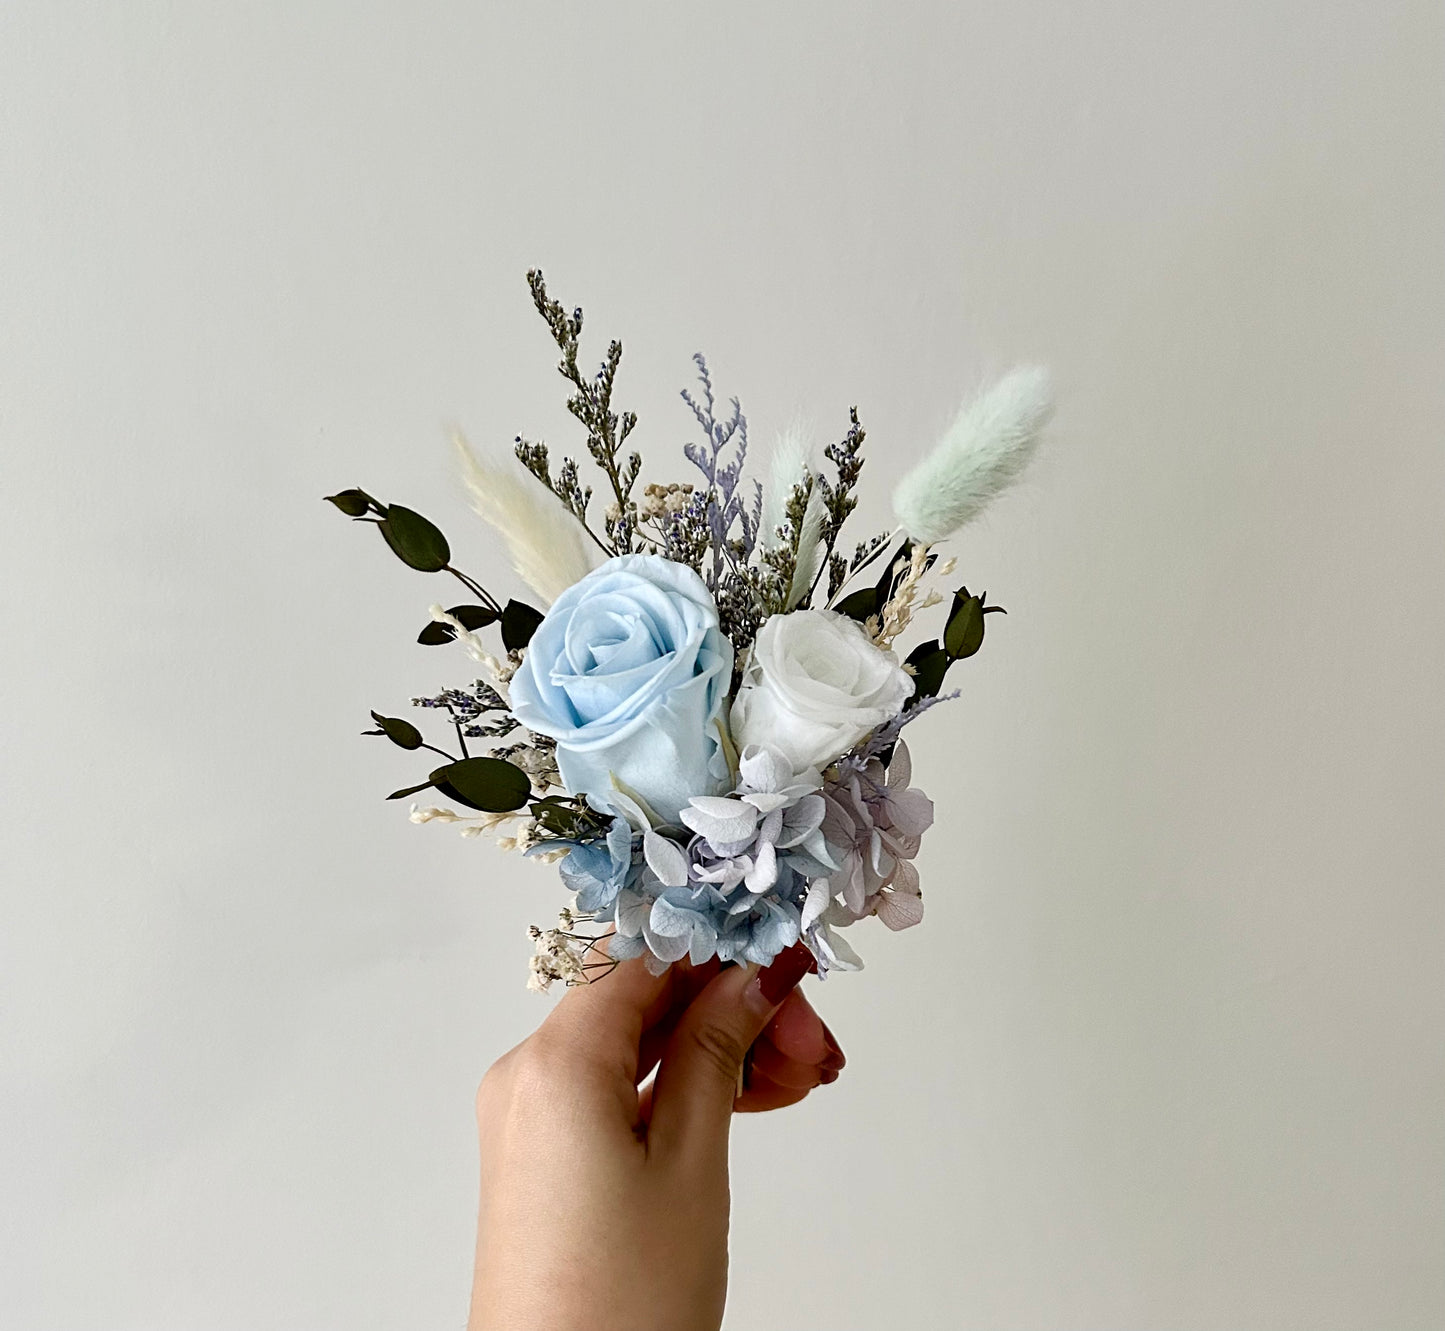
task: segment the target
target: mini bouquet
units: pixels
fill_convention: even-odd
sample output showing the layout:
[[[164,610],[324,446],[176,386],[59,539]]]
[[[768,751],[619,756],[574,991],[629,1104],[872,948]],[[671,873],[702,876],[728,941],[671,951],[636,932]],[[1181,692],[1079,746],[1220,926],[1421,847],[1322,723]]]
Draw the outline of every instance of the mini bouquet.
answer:
[[[412,821],[458,823],[464,835],[497,834],[500,846],[555,865],[571,900],[552,929],[532,928],[531,987],[587,982],[638,956],[656,973],[684,958],[766,964],[801,939],[823,975],[863,965],[840,931],[869,916],[898,931],[921,921],[924,901],[914,859],[935,816],[932,801],[915,784],[904,729],[942,700],[951,667],[979,651],[994,604],[950,580],[956,564],[937,549],[1022,473],[1052,410],[1046,374],[1019,368],[967,404],[937,446],[894,486],[894,529],[845,546],[844,529],[857,504],[865,435],[854,408],[844,435],[815,458],[795,434],[778,440],[763,480],[749,477],[749,427],[736,398],[720,411],[706,361],[695,355],[698,388],[681,393],[701,438],[683,446],[686,480],[642,484],[642,456],[627,448],[638,418],[612,404],[622,345],[612,341],[595,376],[578,368],[582,310],[565,311],[536,270],[527,276],[535,304],[562,354],[559,368],[605,492],[596,499],[575,458],[555,459],[545,443],[516,439],[515,462],[479,457],[459,435],[455,442],[472,504],[497,531],[539,605],[499,600],[453,564],[449,541],[420,513],[351,488],[326,498],[347,516],[375,526],[391,551],[412,569],[453,577],[468,593],[462,604],[433,604],[418,643],[459,646],[479,669],[474,683],[411,700],[446,723],[455,751],[428,742],[413,722],[373,712],[374,734],[445,760],[390,800],[432,792],[445,803],[413,803]],[[899,654],[918,617],[937,608],[935,635]]]

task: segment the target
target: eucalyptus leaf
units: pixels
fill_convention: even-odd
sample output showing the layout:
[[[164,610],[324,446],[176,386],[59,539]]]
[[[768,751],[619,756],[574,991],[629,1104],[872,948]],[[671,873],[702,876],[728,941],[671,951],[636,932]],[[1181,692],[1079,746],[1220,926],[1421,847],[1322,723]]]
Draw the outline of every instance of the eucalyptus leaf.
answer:
[[[982,597],[969,595],[966,588],[962,588],[955,596],[944,636],[944,646],[953,660],[962,660],[975,654],[981,646],[984,638],[985,626]]]
[[[387,800],[394,800],[404,798],[433,787],[433,782],[429,781],[423,783],[396,791],[387,796]]]
[[[436,621],[432,621],[420,632],[416,640],[419,645],[442,645],[453,640],[455,636],[455,632],[450,625]]]
[[[548,796],[531,802],[529,811],[542,827],[556,836],[572,839],[586,835],[589,831],[595,834],[605,830],[605,824],[585,806],[580,809],[574,797]]]
[[[544,614],[531,606],[515,600],[509,600],[501,616],[501,628],[503,643],[508,651],[520,650],[528,645],[536,629],[544,619]]]
[[[867,588],[851,593],[832,608],[838,613],[862,623],[870,617],[879,613],[880,605],[879,594],[876,588]]]
[[[388,718],[373,711],[369,714],[381,728],[381,732],[395,744],[405,749],[412,750],[420,748],[423,743],[423,736],[416,726],[402,718]],[[373,734],[378,732],[364,732]]]
[[[937,639],[918,645],[906,660],[915,670],[915,699],[936,697],[941,689],[948,670],[954,660],[940,645]]]
[[[527,804],[531,794],[530,780],[523,770],[502,759],[487,757],[472,757],[445,765],[431,772],[431,783],[443,794],[467,806],[486,812],[510,812]]]
[[[347,515],[354,518],[362,516],[368,512],[373,501],[363,490],[352,488],[333,495],[324,496],[325,501],[330,502]]]
[[[388,506],[386,517],[378,525],[389,546],[400,559],[411,567],[420,571],[433,572],[446,568],[450,559],[450,548],[443,533],[429,520],[412,510],[395,504]]]
[[[577,811],[558,797],[549,797],[544,799],[533,801],[529,806],[529,811],[543,828],[557,836],[571,837],[577,830]]]
[[[476,630],[494,623],[498,618],[497,613],[489,608],[475,605],[463,605],[450,608],[447,613],[458,619],[467,630]],[[418,634],[417,643],[424,645],[439,645],[455,640],[455,630],[451,625],[440,621],[432,621]]]

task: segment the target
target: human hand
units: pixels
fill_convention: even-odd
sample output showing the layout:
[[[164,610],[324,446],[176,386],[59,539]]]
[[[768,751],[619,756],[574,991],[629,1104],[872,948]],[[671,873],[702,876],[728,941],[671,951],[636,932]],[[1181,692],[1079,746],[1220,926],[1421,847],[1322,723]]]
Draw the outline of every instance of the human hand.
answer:
[[[570,989],[537,1032],[490,1068],[478,1093],[482,1197],[469,1331],[718,1331],[726,1292],[728,1209],[727,1145],[732,1113],[785,1107],[837,1076],[845,1061],[832,1036],[796,986],[813,965],[806,948],[794,946],[761,973],[756,967],[676,966],[653,978],[640,962],[623,963],[598,983]],[[746,1086],[738,1093],[741,1069],[751,1049]],[[656,1082],[638,1090],[655,1067]]]

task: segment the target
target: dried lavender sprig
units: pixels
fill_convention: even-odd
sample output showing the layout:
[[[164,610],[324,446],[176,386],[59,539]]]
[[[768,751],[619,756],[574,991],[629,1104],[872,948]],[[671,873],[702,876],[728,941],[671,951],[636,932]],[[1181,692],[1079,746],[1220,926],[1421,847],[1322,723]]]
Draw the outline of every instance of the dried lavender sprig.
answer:
[[[858,757],[865,760],[886,752],[896,744],[903,728],[936,705],[955,700],[961,696],[961,689],[950,693],[921,699],[909,706],[897,717],[880,728],[855,752]]]
[[[708,505],[706,513],[713,557],[708,583],[716,595],[728,566],[748,562],[758,539],[758,520],[762,499],[762,486],[758,483],[751,513],[740,485],[748,450],[748,426],[738,398],[731,398],[731,416],[721,421],[716,416],[716,400],[706,357],[697,352],[693,358],[701,387],[701,403],[686,388],[680,392],[706,436],[706,445],[684,444],[684,454],[702,474],[707,484]],[[721,457],[731,444],[735,448],[732,458],[724,464]],[[735,526],[741,533],[733,536]]]

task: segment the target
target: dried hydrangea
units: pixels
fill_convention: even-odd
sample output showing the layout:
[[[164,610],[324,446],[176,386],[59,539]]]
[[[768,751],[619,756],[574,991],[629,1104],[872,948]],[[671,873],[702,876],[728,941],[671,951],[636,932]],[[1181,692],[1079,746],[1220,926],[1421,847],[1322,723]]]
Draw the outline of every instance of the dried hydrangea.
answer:
[[[919,789],[911,787],[911,760],[906,744],[899,741],[887,766],[879,756],[849,756],[838,763],[820,795],[827,807],[822,829],[830,845],[842,855],[837,871],[813,882],[802,914],[805,929],[828,914],[828,923],[848,922],[874,915],[896,931],[918,924],[924,912],[918,873],[912,862],[934,817],[933,802]]]

